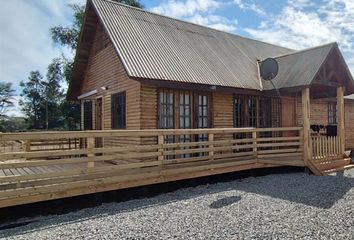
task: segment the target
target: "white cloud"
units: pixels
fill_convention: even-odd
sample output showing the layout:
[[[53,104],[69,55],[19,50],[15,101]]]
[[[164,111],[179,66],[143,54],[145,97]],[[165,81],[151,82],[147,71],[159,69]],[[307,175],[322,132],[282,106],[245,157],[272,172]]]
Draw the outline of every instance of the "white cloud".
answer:
[[[18,0],[6,1],[0,1],[0,81],[12,82],[18,94],[20,91],[18,84],[21,80],[26,80],[31,70],[39,70],[45,75],[46,69],[51,60],[55,57],[60,56],[61,50],[54,46],[49,32],[49,28],[60,24],[67,25],[71,25],[71,12],[66,4],[79,3],[84,3],[84,0],[67,0],[63,1],[43,0],[33,0],[29,1],[23,0]]]
[[[19,105],[19,101],[24,98],[20,97],[22,96],[13,96],[12,103],[13,101],[14,106],[9,108],[6,113],[7,116],[24,116],[24,114],[21,110],[21,107]]]
[[[268,42],[284,46],[295,49],[301,49],[336,41],[339,45],[343,53],[352,72],[354,73],[354,23],[353,19],[354,13],[354,0],[324,0],[323,4],[314,6],[310,1],[302,0],[290,0],[278,15],[273,16],[269,19],[264,21],[255,29],[245,27],[245,31],[249,33],[252,37]]]
[[[154,12],[168,16],[178,18],[187,16],[191,16],[197,13],[206,12],[208,12],[220,7],[223,4],[219,1],[211,0],[187,0],[183,1],[173,0],[169,0],[168,2],[164,2],[157,6],[151,9]]]
[[[266,16],[266,14],[263,8],[259,6],[254,3],[249,3],[242,0],[234,0],[234,2],[241,10],[248,11],[252,11],[262,16]]]
[[[218,9],[225,5],[225,2],[212,0],[170,0],[167,2],[163,2],[159,5],[151,9],[151,11],[164,15],[172,17],[178,18],[192,22],[201,25],[207,26],[216,29],[224,31],[232,32],[237,29],[237,21],[228,19],[224,17],[215,14],[214,12]]]
[[[233,21],[221,16],[210,14],[212,15],[203,16],[199,14],[197,14],[192,17],[187,19],[188,21],[201,25],[209,26],[209,27],[223,31],[232,32],[236,30],[238,24],[237,20],[233,20]]]

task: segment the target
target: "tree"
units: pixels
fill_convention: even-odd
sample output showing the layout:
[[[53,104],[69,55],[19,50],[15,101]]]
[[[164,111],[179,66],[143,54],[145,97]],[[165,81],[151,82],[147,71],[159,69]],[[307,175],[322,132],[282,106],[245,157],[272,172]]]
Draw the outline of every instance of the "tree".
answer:
[[[58,128],[61,127],[63,121],[63,117],[60,110],[60,106],[63,101],[65,96],[63,91],[61,87],[62,77],[63,76],[62,71],[62,64],[61,59],[57,58],[52,60],[52,62],[48,67],[46,78],[47,78],[44,84],[44,92],[46,112],[46,129]]]
[[[13,98],[13,94],[14,90],[12,88],[12,83],[0,82],[0,116],[1,118],[6,117],[6,110],[13,106],[13,101],[12,103]]]
[[[20,81],[20,85],[23,89],[21,95],[24,99],[19,101],[19,105],[23,108],[21,110],[25,113],[27,122],[30,129],[44,129],[46,125],[45,122],[45,103],[44,98],[45,84],[43,80],[43,76],[41,75],[39,71],[31,71],[27,82]]]

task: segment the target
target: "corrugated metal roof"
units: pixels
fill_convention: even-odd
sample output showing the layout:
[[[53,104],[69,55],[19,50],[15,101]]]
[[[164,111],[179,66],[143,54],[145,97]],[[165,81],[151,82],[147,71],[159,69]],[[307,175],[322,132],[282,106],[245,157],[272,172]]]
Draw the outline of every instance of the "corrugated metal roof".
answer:
[[[274,85],[277,89],[300,86],[305,86],[310,85],[312,81],[315,77],[319,69],[336,43],[332,43],[296,52],[280,56],[275,57],[278,63],[279,67],[279,71],[277,76],[273,80]],[[263,81],[263,90],[269,90],[274,88],[270,82]]]
[[[279,73],[273,81],[277,89],[310,85],[312,81],[333,47],[339,47],[334,43],[300,51],[296,51],[255,40],[242,37],[210,28],[156,14],[108,0],[90,0],[95,10],[111,39],[129,76],[138,78],[171,81],[260,90],[270,90],[274,88],[270,82],[260,81],[258,61],[272,56],[279,62]],[[346,70],[350,79],[352,92],[354,92],[354,87],[350,71]]]
[[[285,54],[294,51],[285,48],[241,37],[206,27],[170,18],[106,0],[91,0],[116,49],[119,54],[128,73],[132,77],[173,81],[252,89],[262,90],[258,70],[257,60],[271,56]]]

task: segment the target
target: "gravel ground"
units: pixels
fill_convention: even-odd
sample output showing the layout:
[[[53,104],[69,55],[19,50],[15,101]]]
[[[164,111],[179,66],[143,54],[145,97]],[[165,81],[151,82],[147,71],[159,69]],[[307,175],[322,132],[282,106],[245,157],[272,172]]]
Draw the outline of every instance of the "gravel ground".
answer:
[[[295,173],[249,178],[227,182],[182,189],[155,197],[124,202],[104,204],[100,206],[67,214],[27,219],[21,221],[35,221],[25,226],[0,231],[0,237],[11,239],[123,239],[349,239],[354,240],[354,169],[343,173],[322,177],[318,177],[302,173]]]

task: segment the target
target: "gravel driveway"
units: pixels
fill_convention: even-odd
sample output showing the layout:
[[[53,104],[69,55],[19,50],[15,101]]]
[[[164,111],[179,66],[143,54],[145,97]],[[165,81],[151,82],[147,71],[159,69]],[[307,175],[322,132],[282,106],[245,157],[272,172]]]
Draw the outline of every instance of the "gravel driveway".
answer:
[[[0,236],[18,240],[23,239],[167,239],[354,239],[354,170],[350,170],[342,174],[320,177],[312,176],[305,173],[293,173],[242,179],[224,183],[220,183],[183,189],[151,198],[135,200],[125,202],[104,204],[101,206],[61,215],[29,219],[35,221],[25,226],[0,231]]]

